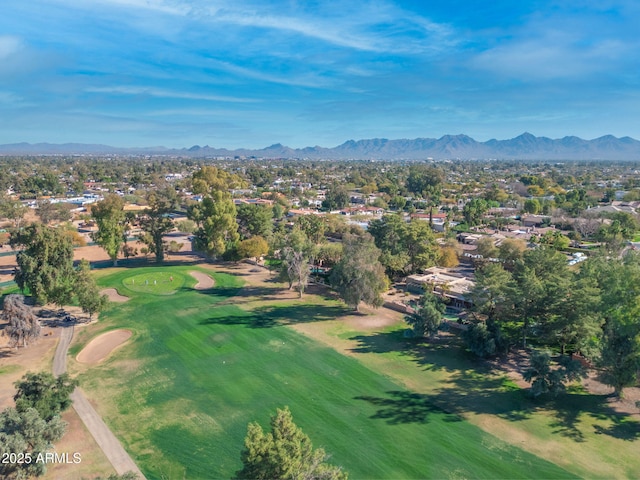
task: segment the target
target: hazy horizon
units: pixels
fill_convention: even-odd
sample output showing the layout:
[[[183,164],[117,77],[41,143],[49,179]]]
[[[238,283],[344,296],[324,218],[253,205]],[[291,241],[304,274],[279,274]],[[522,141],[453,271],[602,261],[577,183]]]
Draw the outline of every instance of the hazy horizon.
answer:
[[[589,2],[494,2],[482,5],[466,0],[427,4],[406,0],[356,1],[345,4],[322,0],[318,2],[199,0],[33,0],[5,0],[0,25],[0,144],[30,142],[103,144],[118,147],[160,146],[179,148],[203,144],[227,148],[259,148],[276,143],[296,148],[339,145],[350,139],[387,138],[391,139],[436,138],[463,133],[479,141],[514,138],[524,132],[555,139],[571,134],[588,140],[606,135],[640,137],[637,126],[640,50],[635,23],[640,7],[633,1]]]

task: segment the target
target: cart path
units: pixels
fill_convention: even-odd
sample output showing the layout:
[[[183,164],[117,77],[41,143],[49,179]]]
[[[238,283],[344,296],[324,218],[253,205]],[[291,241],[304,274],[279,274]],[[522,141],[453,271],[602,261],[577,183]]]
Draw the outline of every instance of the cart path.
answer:
[[[90,403],[81,389],[76,388],[71,395],[73,402],[73,407],[105,455],[119,475],[132,471],[137,474],[140,480],[145,480],[144,476],[135,463]],[[53,372],[56,377],[66,372],[66,359],[68,348],[74,333],[73,326],[62,327],[58,345],[55,353],[53,365]]]

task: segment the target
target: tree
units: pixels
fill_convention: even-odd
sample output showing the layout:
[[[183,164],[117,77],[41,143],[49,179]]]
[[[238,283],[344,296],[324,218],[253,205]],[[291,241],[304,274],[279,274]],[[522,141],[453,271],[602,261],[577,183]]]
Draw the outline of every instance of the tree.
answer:
[[[60,230],[64,232],[69,236],[74,247],[82,247],[87,245],[87,243],[84,236],[78,232],[77,227],[70,222],[66,222],[56,226],[56,229]]]
[[[178,222],[177,221],[176,227],[180,232],[185,233],[191,234],[195,232],[197,226],[194,221],[193,221],[189,219],[185,219]]]
[[[255,236],[260,236],[267,239],[272,233],[273,229],[273,211],[271,207],[267,206],[252,204],[241,204],[236,207],[236,218],[238,225],[238,231],[241,239],[246,239]]]
[[[136,256],[138,254],[138,250],[134,247],[125,243],[122,246],[121,252],[125,259]]]
[[[600,363],[604,370],[603,380],[608,385],[613,386],[616,397],[623,397],[623,388],[634,385],[637,379],[638,370],[640,366],[640,325],[638,308],[631,310],[624,310],[616,312],[609,318],[605,326],[602,341],[602,351]]]
[[[441,267],[450,268],[455,267],[459,265],[459,261],[457,252],[455,248],[451,246],[445,246],[440,248],[438,263]]]
[[[269,246],[267,241],[263,237],[259,236],[254,236],[238,243],[237,252],[240,258],[253,258],[257,260],[260,257],[267,254],[269,251]]]
[[[542,208],[542,207],[539,200],[534,198],[532,199],[528,199],[524,201],[523,210],[526,213],[533,214],[537,214],[541,212]]]
[[[550,230],[545,232],[540,239],[540,243],[548,245],[557,250],[563,250],[570,246],[571,242],[569,238],[563,235],[560,231],[556,230]]]
[[[427,165],[414,165],[409,169],[409,173],[405,184],[408,191],[426,198],[431,198],[435,203],[439,198],[441,189],[441,185],[444,180],[444,172],[439,168]]]
[[[340,468],[326,463],[328,457],[324,450],[320,448],[314,450],[310,439],[294,422],[290,411],[287,406],[283,409],[277,409],[277,414],[271,417],[271,431],[266,433],[258,423],[252,421],[249,425],[241,457],[243,468],[237,472],[235,478],[242,479],[269,480],[273,479],[292,480],[306,479],[311,480],[347,480],[347,473]]]
[[[123,197],[113,194],[106,196],[104,200],[95,204],[91,210],[91,214],[98,227],[98,231],[92,234],[92,239],[105,250],[113,262],[113,266],[117,266],[117,260],[118,254],[126,240],[126,233],[127,227],[126,214],[124,210],[125,201]]]
[[[194,193],[201,194],[209,194],[214,191],[218,190],[223,191],[227,191],[231,189],[245,186],[245,182],[239,176],[213,166],[204,166],[199,170],[194,172],[191,179]]]
[[[99,294],[101,293],[94,279],[90,273],[90,265],[88,261],[83,258],[80,263],[75,276],[75,293],[77,297],[79,305],[84,313],[88,313],[91,321],[92,315],[103,310],[108,303],[108,296]]]
[[[396,210],[400,211],[404,209],[407,203],[407,201],[404,197],[397,195],[399,196],[394,196],[389,202],[389,206],[395,209]]]
[[[325,240],[325,235],[326,225],[323,217],[316,215],[305,215],[297,218],[296,223],[307,236],[311,242],[317,245],[321,243]]]
[[[13,227],[17,232],[20,228],[23,220],[30,208],[19,200],[15,200],[0,193],[0,216],[5,217],[13,222]]]
[[[279,220],[284,216],[284,207],[278,203],[274,203],[273,207],[272,208],[272,215],[274,219]]]
[[[559,303],[558,308],[552,318],[548,328],[548,339],[549,343],[560,345],[560,354],[565,355],[568,346],[574,351],[588,353],[594,340],[600,336],[602,332],[603,319],[601,309],[601,293],[594,278],[578,274],[571,279],[571,284],[563,301]]]
[[[0,462],[0,478],[7,479],[23,479],[43,475],[46,470],[46,462],[42,460],[38,462],[37,459],[53,447],[53,442],[58,441],[65,433],[66,423],[61,420],[59,416],[55,416],[49,421],[44,420],[35,408],[26,408],[23,412],[11,407],[0,412],[0,458],[6,458],[4,454],[17,453],[22,453],[31,457],[31,462],[18,463]]]
[[[514,296],[513,291],[514,285],[512,274],[504,269],[500,264],[494,263],[490,263],[480,270],[476,272],[476,281],[469,294],[473,307],[473,312],[487,317],[488,321],[497,321],[508,316],[510,312],[514,307],[511,303]]]
[[[194,236],[194,247],[214,257],[223,255],[229,246],[238,241],[239,237],[236,219],[236,209],[229,192],[222,190],[214,190],[204,196],[203,200],[198,204],[191,206],[188,211],[188,216],[197,223],[198,227]]]
[[[525,241],[521,239],[511,238],[507,238],[499,245],[497,255],[498,258],[503,261],[505,268],[509,270],[513,269],[516,263],[517,262],[522,259],[527,247]]]
[[[347,234],[343,239],[343,256],[333,269],[329,280],[346,304],[353,306],[357,312],[361,301],[379,308],[383,302],[381,295],[388,287],[388,280],[378,259],[381,253],[375,245],[372,237],[368,233],[361,236]]]
[[[489,205],[487,201],[483,199],[479,198],[475,198],[470,200],[464,205],[463,210],[463,215],[466,222],[470,226],[474,226],[482,223],[482,219],[484,215],[489,209]]]
[[[416,219],[407,224],[406,232],[403,238],[404,247],[409,260],[408,271],[412,273],[419,271],[434,265],[438,256],[438,250],[433,231],[427,222]]]
[[[64,222],[71,219],[71,208],[73,208],[70,204],[64,203],[53,203],[47,200],[39,201],[37,205],[38,209],[37,208],[38,215],[44,224],[48,224],[54,222]]]
[[[310,274],[309,263],[314,246],[298,226],[294,226],[291,232],[285,236],[280,248],[280,257],[282,261],[281,268],[281,277],[288,281],[290,290],[295,282],[300,297],[302,297]]]
[[[26,347],[29,341],[39,337],[41,329],[39,322],[29,306],[25,305],[23,295],[11,294],[5,297],[2,315],[3,318],[8,324],[3,331],[3,335],[7,335],[11,346],[17,347],[21,346]]]
[[[443,301],[431,292],[425,292],[416,308],[414,313],[406,316],[404,320],[411,325],[415,334],[419,337],[427,337],[432,338],[437,332],[442,321],[442,317],[445,311],[446,307]]]
[[[497,322],[488,320],[487,322],[480,322],[470,325],[467,330],[463,332],[463,337],[470,351],[481,358],[491,357],[505,351],[507,346],[502,336],[501,330]]]
[[[19,412],[24,412],[32,408],[38,412],[41,418],[48,422],[69,408],[73,404],[70,396],[78,384],[77,380],[71,379],[67,373],[65,373],[56,378],[51,374],[47,372],[33,373],[29,372],[14,384],[17,390],[14,397],[16,408]]]
[[[343,252],[343,248],[341,243],[324,243],[319,246],[316,252],[315,256],[317,261],[319,265],[326,267],[331,267],[335,265],[342,258]]]
[[[392,254],[396,254],[404,250],[403,240],[406,234],[407,223],[404,219],[401,214],[386,214],[378,219],[374,219],[369,222],[368,231],[373,237],[377,247]]]
[[[169,232],[174,228],[173,220],[168,215],[176,208],[178,201],[176,193],[174,189],[169,187],[163,189],[150,191],[147,195],[148,208],[144,210],[139,219],[141,227],[144,232],[139,238],[147,247],[149,252],[155,254],[156,262],[163,262],[165,251],[163,239],[164,235]]]
[[[515,324],[520,324],[520,330],[522,342],[522,348],[526,348],[526,341],[531,327],[535,325],[536,329],[540,331],[548,331],[553,321],[553,317],[559,310],[561,305],[566,299],[571,286],[570,273],[567,266],[566,257],[560,253],[548,247],[542,246],[536,249],[527,251],[522,260],[516,264],[513,276],[515,284],[513,289],[510,303],[513,307],[510,318]]]
[[[552,393],[554,397],[566,390],[565,383],[576,380],[578,378],[585,375],[584,371],[580,363],[567,357],[563,357],[559,366],[555,367],[551,366],[551,357],[548,351],[534,351],[530,357],[530,365],[523,373],[524,380],[532,384],[530,392],[533,397],[537,397],[543,394]]]
[[[497,258],[498,254],[498,250],[495,246],[494,240],[489,236],[482,236],[476,243],[476,253],[486,259],[491,258]]]
[[[348,192],[345,187],[341,185],[337,185],[332,187],[328,189],[325,195],[325,199],[322,203],[323,208],[330,210],[335,210],[345,208],[349,205],[350,201],[350,197]]]
[[[16,258],[18,267],[15,276],[15,281],[23,292],[27,287],[38,303],[44,304],[51,301],[59,305],[67,304],[72,296],[73,258],[73,247],[70,237],[63,231],[40,224],[33,224],[28,226],[11,239],[13,247],[17,244],[24,245],[24,249],[18,253]]]

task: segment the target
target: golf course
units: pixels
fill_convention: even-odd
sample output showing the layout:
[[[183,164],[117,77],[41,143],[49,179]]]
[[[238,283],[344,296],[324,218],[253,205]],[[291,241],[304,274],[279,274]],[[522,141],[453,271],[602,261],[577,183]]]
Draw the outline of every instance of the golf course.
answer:
[[[535,430],[546,428],[534,411],[505,379],[466,375],[467,383],[460,381],[449,402],[435,391],[435,385],[464,370],[464,366],[445,363],[440,368],[418,365],[411,356],[374,343],[376,338],[389,338],[399,346],[403,341],[397,326],[366,334],[344,325],[338,318],[351,313],[333,297],[316,292],[297,300],[296,295],[279,296],[283,285],[271,282],[258,286],[246,284],[242,276],[201,267],[175,266],[108,269],[97,272],[101,288],[114,288],[129,301],[111,304],[96,323],[78,331],[70,352],[70,372],[78,377],[83,390],[148,478],[230,478],[241,466],[240,455],[248,423],[254,420],[265,426],[276,409],[288,405],[296,422],[315,444],[331,454],[330,463],[341,466],[354,478],[574,478],[586,475],[585,467],[567,460],[563,468],[530,452],[529,444],[502,440],[486,431],[492,431],[480,413],[478,387],[484,385],[503,395],[484,398],[489,403],[504,399],[508,407],[497,406],[496,430],[503,439],[513,437],[502,425],[530,423],[534,433],[521,436],[537,442]],[[97,364],[85,364],[74,360],[93,339],[106,332],[122,329],[131,332],[131,337]],[[215,287],[204,290],[196,288],[195,271],[211,276]],[[623,450],[623,466],[613,476],[625,476]],[[566,445],[580,442],[561,436]],[[516,411],[522,406],[526,414],[519,418]],[[465,395],[474,404],[465,409]]]

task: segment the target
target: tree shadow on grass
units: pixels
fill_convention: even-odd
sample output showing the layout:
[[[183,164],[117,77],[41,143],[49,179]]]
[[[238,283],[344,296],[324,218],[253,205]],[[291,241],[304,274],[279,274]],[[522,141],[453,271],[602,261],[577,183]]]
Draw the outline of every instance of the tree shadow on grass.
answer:
[[[611,426],[603,427],[599,425],[595,425],[594,428],[596,434],[602,434],[626,441],[633,441],[640,438],[640,423],[636,421],[631,421],[623,417],[613,417]]]
[[[389,332],[377,332],[370,335],[357,335],[348,339],[359,343],[351,351],[355,353],[386,353],[395,352],[400,353],[424,369],[433,371],[442,370],[456,372],[462,369],[472,368],[479,372],[487,373],[491,370],[482,362],[476,362],[462,347],[460,340],[456,336],[437,337],[432,340],[405,337],[404,330],[397,329]]]
[[[203,324],[245,325],[250,328],[267,328],[292,324],[324,321],[333,319],[345,314],[345,308],[338,305],[333,306],[312,304],[307,304],[303,305],[284,305],[266,306],[257,308],[250,312],[239,311],[239,313],[233,314],[222,312],[199,323]]]
[[[554,433],[578,442],[586,441],[586,434],[592,423],[583,421],[590,416],[598,422],[593,427],[596,433],[630,441],[640,439],[640,422],[631,419],[629,415],[615,411],[607,401],[607,396],[568,392],[555,397],[541,397],[534,400],[529,394],[529,390],[520,388],[500,372],[496,373],[487,362],[477,359],[464,350],[459,338],[449,337],[450,344],[440,341],[430,343],[423,339],[405,338],[401,329],[386,333],[377,332],[371,335],[361,335],[350,337],[359,344],[351,350],[356,353],[399,353],[407,357],[425,370],[435,371],[442,370],[448,373],[430,395],[390,392],[392,398],[361,397],[370,403],[383,407],[376,414],[376,418],[389,418],[396,422],[413,417],[420,418],[430,412],[430,405],[452,414],[462,416],[469,413],[494,415],[509,421],[522,421],[537,413],[549,417],[549,425]]]
[[[283,300],[282,294],[283,292],[283,288],[275,285],[263,286],[258,286],[246,285],[238,289],[237,288],[233,299],[229,299],[226,303],[241,304],[256,300],[265,301],[270,301]],[[215,287],[207,292],[212,294],[217,294]],[[205,293],[208,291],[200,291]]]
[[[196,292],[214,297],[218,302],[222,302],[234,297],[238,296],[243,287],[239,286],[215,286],[210,289],[199,290],[189,287],[182,287],[180,291]]]
[[[445,415],[444,420],[450,422],[462,421],[463,418],[455,414],[450,414],[435,405],[429,396],[406,391],[388,391],[389,398],[385,398],[369,396],[358,396],[353,398],[357,400],[365,401],[379,409],[369,418],[376,419],[385,419],[389,425],[416,423],[425,424],[429,422],[429,417],[435,414],[439,416]]]

